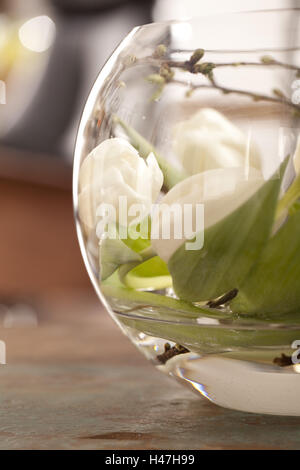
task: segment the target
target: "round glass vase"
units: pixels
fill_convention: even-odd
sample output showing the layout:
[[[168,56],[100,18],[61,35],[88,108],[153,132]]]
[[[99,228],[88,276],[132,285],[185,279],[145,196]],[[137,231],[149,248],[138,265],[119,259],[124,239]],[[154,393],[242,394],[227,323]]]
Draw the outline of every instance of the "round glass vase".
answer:
[[[179,380],[207,399],[221,406],[251,412],[290,415],[300,415],[299,395],[300,389],[298,350],[300,346],[300,178],[300,150],[297,146],[300,110],[300,65],[297,32],[297,9],[211,16],[191,21],[158,23],[135,28],[116,49],[98,76],[85,106],[77,138],[74,163],[74,204],[79,242],[88,273],[101,301],[121,329],[146,357],[163,372]]]

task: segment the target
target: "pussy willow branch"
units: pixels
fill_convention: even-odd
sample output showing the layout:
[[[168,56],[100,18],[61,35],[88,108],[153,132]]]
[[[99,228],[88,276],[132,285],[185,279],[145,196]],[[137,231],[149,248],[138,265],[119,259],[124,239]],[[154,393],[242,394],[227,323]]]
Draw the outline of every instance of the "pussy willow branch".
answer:
[[[247,96],[257,101],[266,101],[285,105],[290,107],[299,113],[300,113],[300,109],[299,105],[295,104],[291,101],[284,97],[280,98],[252,92],[244,90],[225,87],[221,85],[217,84],[216,80],[211,81],[207,84],[200,84],[198,85],[189,83],[183,80],[174,79],[169,83],[172,83],[187,87],[192,91],[199,89],[215,89],[219,90],[225,94],[237,94]]]
[[[254,67],[279,67],[295,71],[297,76],[300,75],[300,67],[279,61],[270,56],[262,56],[260,62],[242,62],[214,63],[201,61],[206,51],[197,48],[188,60],[182,61],[167,60],[164,56],[166,50],[162,48],[160,56],[157,56],[157,49],[153,56],[144,59],[136,60],[138,64],[146,63],[158,68],[158,73],[157,77],[161,76],[162,82],[157,81],[158,86],[158,93],[153,96],[155,97],[159,96],[163,89],[163,86],[167,83],[173,83],[187,87],[191,92],[198,89],[216,89],[225,94],[232,93],[250,97],[256,101],[266,101],[283,105],[289,107],[300,116],[300,106],[294,103],[289,99],[279,90],[273,90],[274,96],[257,93],[251,91],[232,88],[223,86],[217,82],[214,76],[214,70],[218,68],[229,67]],[[193,84],[184,80],[174,78],[174,69],[181,69],[192,74],[201,74],[208,79],[208,84]]]
[[[270,58],[268,61],[266,57],[266,61],[262,60],[261,62],[248,62],[244,61],[238,62],[234,62],[214,63],[215,68],[234,67],[244,67],[248,66],[263,67],[263,66],[268,67],[274,66],[284,68],[288,70],[293,70],[300,73],[300,67],[295,65],[281,62]],[[179,68],[191,71],[187,66],[188,60],[187,62],[177,61],[167,61],[169,66],[175,68]]]
[[[293,70],[300,73],[300,67],[295,65],[282,62],[268,56],[263,56],[260,62],[242,61],[228,62],[214,63],[215,68],[232,67],[245,67],[249,66],[262,67],[277,67],[284,68],[288,70]],[[150,56],[140,59],[136,59],[135,64],[143,65],[144,64],[152,65],[158,67],[165,64],[172,68],[177,68],[192,72],[191,68],[191,64],[189,60],[185,61],[166,60],[162,57],[160,58],[156,58],[152,56]]]

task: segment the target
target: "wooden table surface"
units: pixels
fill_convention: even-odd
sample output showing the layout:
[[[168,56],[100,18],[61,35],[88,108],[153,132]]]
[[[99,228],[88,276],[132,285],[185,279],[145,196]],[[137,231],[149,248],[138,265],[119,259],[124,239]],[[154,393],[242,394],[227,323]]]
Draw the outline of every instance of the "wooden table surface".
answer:
[[[0,365],[0,449],[273,449],[300,449],[300,418],[262,416],[239,413],[217,407],[203,400],[156,370],[123,335],[104,310],[93,292],[82,262],[74,229],[70,188],[71,171],[67,174],[50,162],[41,164],[37,173],[36,182],[32,180],[36,163],[20,165],[12,153],[3,161],[0,148],[0,172],[6,179],[0,179],[1,197],[0,266],[0,339],[6,343],[7,365]],[[28,182],[24,182],[24,171],[28,176]],[[16,180],[16,168],[20,174]],[[27,305],[32,302],[33,310]],[[38,185],[44,179],[46,184]]]
[[[8,311],[3,310],[0,319],[0,339],[6,342],[8,364],[0,366],[0,405],[1,409],[0,432],[0,449],[216,449],[300,449],[300,418],[275,417],[246,414],[223,409],[199,398],[191,392],[159,372],[147,362],[122,334],[103,309],[91,291],[77,291],[55,296],[35,305],[35,312],[26,311],[25,307]]]

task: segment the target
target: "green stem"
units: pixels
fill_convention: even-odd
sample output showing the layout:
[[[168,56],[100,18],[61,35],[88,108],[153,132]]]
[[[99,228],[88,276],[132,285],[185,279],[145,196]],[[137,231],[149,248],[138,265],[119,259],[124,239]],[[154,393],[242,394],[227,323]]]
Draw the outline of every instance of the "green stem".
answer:
[[[154,250],[152,246],[150,244],[150,246],[139,252],[139,253],[142,257],[143,261],[145,261],[155,256],[157,256],[157,254]]]
[[[174,321],[178,317],[182,317],[188,319],[196,319],[202,315],[218,319],[228,319],[228,314],[225,313],[217,309],[209,309],[200,307],[188,302],[180,300],[167,296],[145,291],[137,291],[133,289],[127,288],[118,283],[113,277],[104,282],[102,282],[100,288],[105,297],[129,302],[135,305],[149,305],[154,308],[163,309],[159,311],[159,318],[165,319],[172,317]]]
[[[190,303],[153,293],[137,291],[108,283],[101,283],[101,290],[113,309],[115,314],[120,322],[127,327],[133,328],[145,334],[178,343],[192,351],[200,353],[230,351],[239,348],[248,350],[261,347],[289,348],[292,343],[300,334],[300,329],[271,328],[265,323],[255,319],[252,325],[249,320],[239,319],[233,315],[216,310],[197,307]],[[202,317],[211,320],[219,320],[219,324],[208,325],[204,322],[199,324],[196,320]]]
[[[135,272],[135,268],[138,269],[143,267],[143,263],[132,262],[132,263],[123,264],[119,269],[119,277],[122,283],[126,286],[135,289],[152,289],[152,290],[168,288],[172,286],[172,279],[170,274],[161,274],[153,273],[153,276],[147,275],[149,276],[137,275]]]

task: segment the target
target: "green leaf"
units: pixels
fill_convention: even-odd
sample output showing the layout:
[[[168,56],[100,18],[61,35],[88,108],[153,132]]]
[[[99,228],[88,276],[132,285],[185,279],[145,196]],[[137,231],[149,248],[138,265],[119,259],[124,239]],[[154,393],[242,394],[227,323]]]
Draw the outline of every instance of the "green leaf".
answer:
[[[172,166],[165,158],[161,156],[155,148],[143,137],[133,128],[126,124],[126,123],[116,116],[115,117],[115,122],[119,124],[123,128],[130,140],[130,142],[138,151],[141,157],[145,159],[148,157],[151,152],[154,154],[161,169],[164,177],[164,186],[168,189],[170,189],[185,178],[187,176],[181,169],[181,171]]]
[[[300,313],[300,212],[298,211],[289,217],[287,221],[271,239],[268,243],[260,259],[240,288],[239,294],[231,304],[232,311],[244,313],[269,317],[295,312]]]
[[[149,284],[151,277],[155,277],[154,288],[164,288],[171,285],[170,275],[165,264],[162,260],[151,262],[151,258],[157,257],[151,246],[150,238],[151,222],[150,218],[146,218],[141,222],[134,226],[123,227],[123,231],[119,226],[115,226],[115,230],[108,234],[108,237],[101,239],[99,250],[100,270],[100,280],[103,281],[110,277],[119,267],[121,267],[120,278],[128,285],[139,288],[150,287],[142,283]],[[121,238],[121,232],[124,237]],[[141,268],[137,267],[142,264]]]
[[[103,238],[105,239],[101,240],[99,251],[100,267],[100,277],[102,281],[106,279],[113,274],[116,269],[121,265],[125,263],[134,262],[142,262],[142,256],[125,245],[122,240],[118,239]]]
[[[150,237],[151,227],[151,221],[150,217],[147,217],[137,225],[127,227],[127,238],[122,239],[125,244],[134,251],[139,252],[148,249],[151,245]]]
[[[172,286],[172,280],[166,264],[162,259],[157,256],[155,256],[139,264],[131,263],[121,266],[119,273],[120,280],[128,287],[139,289],[163,289]]]
[[[297,202],[300,197],[300,173],[295,179],[282,198],[279,202],[278,205],[276,212],[275,218],[276,220],[280,220],[283,216],[285,216],[288,211],[293,208],[293,206],[298,203]]]
[[[289,209],[289,215],[293,215],[299,211],[300,209],[300,201],[296,201]]]
[[[101,240],[99,249],[100,271],[100,279],[103,281],[113,274],[119,266],[129,263],[135,263],[134,265],[138,264],[155,255],[154,254],[151,249],[151,244],[148,231],[151,230],[148,225],[152,222],[146,218],[136,226],[123,227],[123,231],[119,226],[115,226],[115,230],[108,234],[108,237]],[[123,238],[121,238],[120,232],[123,232],[124,231]]]
[[[270,234],[282,179],[274,177],[269,180],[247,201],[236,210],[214,225],[206,229],[204,233],[204,244],[203,249],[187,251],[184,244],[173,254],[169,261],[168,266],[173,279],[174,290],[180,298],[191,301],[200,301],[214,299],[235,288],[239,287],[260,255]]]

